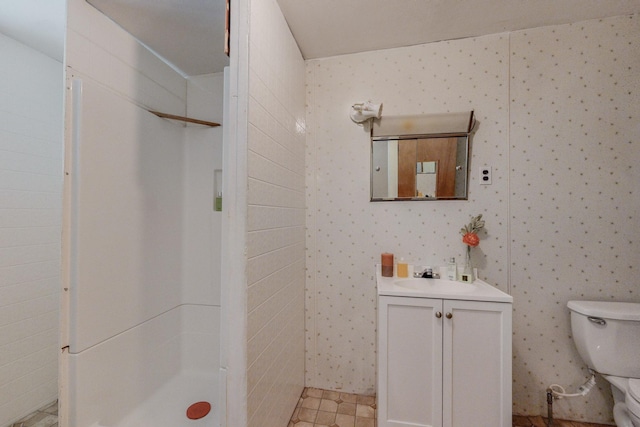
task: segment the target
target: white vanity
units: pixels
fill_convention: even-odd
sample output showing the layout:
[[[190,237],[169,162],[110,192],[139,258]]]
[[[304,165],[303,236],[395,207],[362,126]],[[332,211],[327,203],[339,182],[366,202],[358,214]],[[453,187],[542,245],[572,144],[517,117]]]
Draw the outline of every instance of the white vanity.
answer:
[[[439,279],[402,279],[395,277],[382,277],[377,265],[378,312],[378,427],[466,427],[470,426],[507,427],[512,426],[512,347],[512,297],[481,280],[469,284]]]

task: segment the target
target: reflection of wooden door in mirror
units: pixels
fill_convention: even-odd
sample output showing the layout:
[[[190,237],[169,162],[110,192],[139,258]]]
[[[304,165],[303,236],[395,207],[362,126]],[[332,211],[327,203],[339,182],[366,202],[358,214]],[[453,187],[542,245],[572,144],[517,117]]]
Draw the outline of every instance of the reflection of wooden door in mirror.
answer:
[[[398,198],[411,198],[416,197],[416,139],[398,140]]]
[[[417,140],[416,156],[414,162],[414,167],[416,162],[429,162],[434,161],[438,163],[437,174],[437,180],[436,197],[441,198],[455,198],[456,161],[457,143],[457,137],[449,138],[435,138],[421,139]]]

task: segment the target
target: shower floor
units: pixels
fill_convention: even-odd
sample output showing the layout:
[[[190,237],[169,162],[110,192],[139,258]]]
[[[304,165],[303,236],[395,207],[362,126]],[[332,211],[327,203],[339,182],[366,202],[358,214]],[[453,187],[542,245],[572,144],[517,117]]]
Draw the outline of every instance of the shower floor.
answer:
[[[196,372],[180,374],[160,389],[134,412],[119,423],[117,427],[152,427],[167,426],[178,427],[182,426],[195,427],[213,427],[219,425],[219,409],[217,405],[217,376],[211,374]],[[58,416],[57,401],[46,407],[33,413],[12,425],[11,427],[58,427]],[[211,412],[204,418],[197,420],[191,420],[186,417],[186,411],[189,405],[199,401],[209,401],[212,405]]]
[[[217,405],[217,376],[203,372],[183,372],[167,383],[141,405],[134,412],[118,423],[118,427],[157,427],[164,426],[179,427],[183,426],[194,427],[213,427],[218,425],[219,409]],[[200,401],[206,401],[212,404],[211,412],[203,418],[195,420],[188,419],[186,415],[187,408],[192,404]]]

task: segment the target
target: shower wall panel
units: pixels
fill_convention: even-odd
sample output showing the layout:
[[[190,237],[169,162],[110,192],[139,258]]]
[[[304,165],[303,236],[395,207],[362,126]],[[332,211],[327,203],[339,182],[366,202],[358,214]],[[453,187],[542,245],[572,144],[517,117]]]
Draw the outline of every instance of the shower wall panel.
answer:
[[[73,361],[70,376],[71,382],[78,385],[73,389],[72,399],[76,407],[68,426],[92,426],[145,427],[202,425],[186,418],[185,411],[191,403],[202,400],[212,402],[214,411],[206,420],[208,426],[217,426],[219,409],[217,403],[216,370],[212,368],[212,362],[218,358],[218,335],[219,309],[213,306],[181,305],[117,336],[100,343],[78,355],[70,355]]]
[[[221,232],[222,212],[214,211],[215,179],[214,170],[222,170],[222,127],[211,128],[199,125],[188,125],[186,129],[184,178],[183,231],[183,274],[182,303],[220,305],[221,259]],[[187,86],[187,114],[191,117],[222,123],[223,117],[222,106],[224,82],[223,72],[188,78]]]
[[[111,20],[83,0],[68,0],[68,12],[66,56],[67,65],[77,71],[89,76],[135,103],[167,113],[184,116],[186,100],[186,82],[183,76],[178,73]]]
[[[77,75],[73,74],[73,117],[74,129],[70,155],[72,159],[66,169],[72,175],[71,194],[71,239],[69,344],[71,353],[78,353],[166,311],[180,304],[181,267],[183,128],[153,115],[87,78],[83,78],[80,89]]]

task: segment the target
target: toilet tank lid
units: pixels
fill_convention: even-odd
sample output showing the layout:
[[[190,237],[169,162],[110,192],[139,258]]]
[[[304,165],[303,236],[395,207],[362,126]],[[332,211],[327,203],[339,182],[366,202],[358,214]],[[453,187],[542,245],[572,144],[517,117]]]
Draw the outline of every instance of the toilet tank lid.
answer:
[[[567,307],[572,311],[588,316],[600,317],[608,319],[640,321],[640,303],[619,302],[601,301],[569,301]]]

